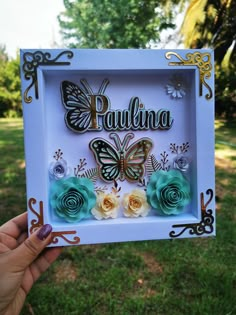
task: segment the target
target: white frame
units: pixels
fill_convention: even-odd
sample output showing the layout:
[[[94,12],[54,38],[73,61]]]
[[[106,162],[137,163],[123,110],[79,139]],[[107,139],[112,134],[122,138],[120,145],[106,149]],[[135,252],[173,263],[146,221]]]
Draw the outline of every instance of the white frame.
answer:
[[[212,50],[149,50],[123,49],[107,50],[85,49],[63,50],[55,49],[51,50],[21,50],[21,66],[22,96],[24,120],[26,168],[27,184],[27,198],[29,234],[47,222],[53,226],[53,238],[50,246],[61,246],[115,242],[207,236],[215,236],[215,217],[214,184],[215,180],[214,165],[214,59]],[[129,72],[138,74],[163,73],[170,76],[178,71],[191,77],[192,83],[190,101],[192,107],[188,117],[191,127],[191,136],[194,159],[191,181],[194,181],[194,206],[191,213],[180,216],[157,217],[151,216],[136,218],[124,218],[120,217],[116,219],[82,221],[78,223],[69,223],[57,222],[49,215],[48,196],[49,186],[48,173],[49,157],[47,139],[50,132],[50,124],[47,120],[47,94],[49,90],[47,76],[55,76],[55,78],[73,76],[79,73],[95,73],[103,77],[119,72],[122,76]]]

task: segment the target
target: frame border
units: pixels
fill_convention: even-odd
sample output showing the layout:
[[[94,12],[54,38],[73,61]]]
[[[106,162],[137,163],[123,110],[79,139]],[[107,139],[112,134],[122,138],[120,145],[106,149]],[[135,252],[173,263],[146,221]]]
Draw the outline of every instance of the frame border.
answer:
[[[41,73],[38,73],[39,67],[52,66],[72,66],[68,68],[73,70],[73,64],[72,60],[75,56],[77,50],[65,50],[51,49],[50,51],[40,50],[22,50],[22,60],[21,64],[22,80],[31,81],[22,93],[23,102],[27,104],[32,103],[34,97],[28,93],[33,89],[35,100],[39,100],[39,81],[38,77]],[[173,51],[165,50],[161,50],[167,60],[171,60],[172,58],[176,58],[180,61],[169,61],[168,66],[188,67],[197,70],[198,89],[199,97],[202,97],[204,93],[203,86],[207,91],[204,96],[208,101],[213,99],[213,92],[211,86],[206,80],[211,79],[213,67],[210,52],[204,52],[207,50],[179,50]],[[214,190],[210,188],[200,194],[201,216],[201,220],[197,223],[176,224],[172,225],[172,229],[169,233],[169,238],[173,239],[181,237],[188,237],[188,235],[201,236],[207,236],[215,233],[215,209],[208,209],[209,204],[214,200]],[[28,208],[31,213],[31,219],[29,228],[29,232],[32,233],[46,222],[44,222],[44,204],[42,200],[38,201],[35,197],[30,197],[27,202]],[[60,237],[67,245],[80,245],[80,239],[77,230],[71,230],[52,232],[52,240],[50,245],[58,244]],[[181,56],[179,52],[183,53],[187,51],[185,58]],[[119,51],[138,51],[136,50],[125,50],[123,49]],[[53,58],[51,52],[56,54]],[[166,65],[165,67],[159,69],[167,69]],[[127,68],[121,68],[122,71]],[[138,70],[142,71],[142,67]],[[100,69],[93,69],[98,71]],[[197,87],[197,83],[194,85]]]

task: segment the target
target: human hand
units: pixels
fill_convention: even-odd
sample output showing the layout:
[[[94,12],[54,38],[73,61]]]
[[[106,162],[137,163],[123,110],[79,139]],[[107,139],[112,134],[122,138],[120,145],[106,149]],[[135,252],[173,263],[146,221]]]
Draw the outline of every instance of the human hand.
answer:
[[[26,297],[32,286],[42,273],[47,270],[50,265],[54,262],[61,252],[61,248],[52,248],[44,249],[50,243],[52,227],[47,224],[43,226],[38,230],[28,237],[27,236],[27,214],[26,212],[9,221],[0,227],[0,315],[15,315],[19,314],[23,306]]]

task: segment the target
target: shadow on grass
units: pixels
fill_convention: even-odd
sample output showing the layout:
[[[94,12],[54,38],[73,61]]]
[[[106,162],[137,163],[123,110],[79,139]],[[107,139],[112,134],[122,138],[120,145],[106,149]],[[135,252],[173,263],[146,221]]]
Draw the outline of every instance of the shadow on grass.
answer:
[[[236,147],[236,121],[234,122],[228,122],[224,120],[217,120],[215,124],[216,139],[216,143],[220,143],[222,142],[225,144],[229,143],[228,144],[233,146]]]

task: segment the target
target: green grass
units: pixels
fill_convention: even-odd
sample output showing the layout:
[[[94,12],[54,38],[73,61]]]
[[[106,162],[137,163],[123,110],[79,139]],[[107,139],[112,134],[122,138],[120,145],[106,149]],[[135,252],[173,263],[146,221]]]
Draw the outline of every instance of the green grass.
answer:
[[[26,206],[25,169],[24,156],[23,133],[23,124],[21,119],[0,119],[0,224],[16,215],[17,214],[21,213]]]
[[[67,315],[80,314],[93,315],[99,314],[143,315],[147,314],[164,315],[231,315],[236,314],[236,267],[236,230],[235,226],[236,216],[235,208],[236,200],[235,188],[236,184],[236,126],[228,125],[223,121],[216,121],[216,154],[217,234],[215,238],[184,239],[107,244],[65,248],[62,254],[55,264],[45,273],[35,285],[29,295],[22,313],[24,315]],[[0,224],[17,214],[24,211],[26,205],[22,121],[15,119],[13,120],[0,120],[0,148],[1,152],[0,167]]]

